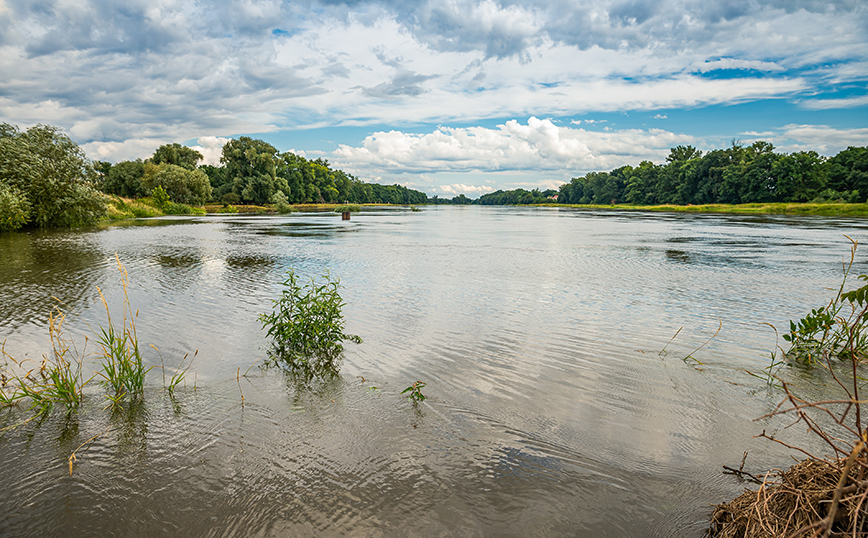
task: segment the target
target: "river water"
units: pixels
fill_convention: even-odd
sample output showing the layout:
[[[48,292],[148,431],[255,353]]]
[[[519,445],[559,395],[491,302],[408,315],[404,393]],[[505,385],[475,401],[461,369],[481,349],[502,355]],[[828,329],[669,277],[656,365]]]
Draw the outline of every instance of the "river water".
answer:
[[[814,217],[659,214],[544,208],[440,207],[362,211],[347,222],[332,213],[151,219],[78,230],[0,234],[0,335],[13,358],[34,360],[50,349],[46,319],[56,298],[63,302],[68,332],[80,349],[107,318],[96,288],[103,290],[117,322],[123,297],[115,256],[127,267],[140,342],[158,347],[167,372],[198,350],[182,386],[171,396],[154,368],[143,401],[111,411],[96,380],[87,385],[84,409],[68,419],[60,412],[0,435],[0,536],[702,536],[713,504],[728,501],[748,485],[721,473],[721,464],[737,467],[748,450],[746,469],[756,473],[793,462],[786,448],[754,437],[764,429],[803,447],[817,448],[816,441],[785,420],[753,420],[770,411],[783,395],[745,372],[762,372],[776,343],[774,330],[827,302],[840,280],[850,238],[865,239],[868,225],[864,220]],[[277,369],[259,369],[268,343],[256,316],[269,311],[289,267],[306,278],[328,271],[341,280],[347,331],[365,340],[347,347],[339,379],[302,388]],[[414,407],[399,393],[417,379],[425,382],[426,401]],[[0,429],[30,416],[23,409],[0,410]],[[782,375],[807,387],[812,375],[784,369]],[[854,273],[868,272],[864,255],[858,254]],[[146,362],[160,365],[160,354],[147,347]],[[86,374],[94,372],[94,359],[85,357]],[[79,448],[71,477],[68,457]]]

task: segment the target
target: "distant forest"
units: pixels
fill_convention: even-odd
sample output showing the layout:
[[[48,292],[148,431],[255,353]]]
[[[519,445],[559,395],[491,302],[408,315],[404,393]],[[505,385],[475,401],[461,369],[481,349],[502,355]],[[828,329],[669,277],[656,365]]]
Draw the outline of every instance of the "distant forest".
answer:
[[[775,152],[771,143],[759,141],[747,146],[734,142],[730,148],[711,151],[705,154],[691,146],[678,146],[672,149],[664,164],[655,164],[645,160],[636,167],[623,166],[609,172],[593,172],[573,179],[556,191],[523,190],[499,191],[484,195],[470,203],[485,205],[557,203],[606,205],[615,204],[649,205],[666,204],[685,205],[839,201],[864,204],[868,198],[868,147],[851,147],[830,158],[825,158],[813,151],[802,151],[789,154]]]

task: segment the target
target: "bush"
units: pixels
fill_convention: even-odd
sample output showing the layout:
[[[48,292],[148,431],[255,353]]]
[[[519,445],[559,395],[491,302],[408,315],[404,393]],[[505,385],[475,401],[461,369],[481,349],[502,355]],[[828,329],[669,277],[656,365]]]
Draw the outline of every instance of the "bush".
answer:
[[[11,231],[20,228],[26,224],[30,213],[30,205],[25,195],[18,190],[12,187],[8,187],[0,183],[0,231]]]
[[[327,271],[322,278],[322,283],[317,283],[312,277],[309,284],[300,287],[296,273],[291,269],[283,283],[284,289],[280,298],[274,301],[274,311],[270,314],[263,314],[258,317],[264,329],[268,329],[267,336],[273,339],[269,355],[274,364],[283,363],[307,383],[317,377],[323,379],[337,376],[339,369],[339,360],[343,350],[343,341],[348,340],[358,343],[363,342],[359,336],[344,334],[344,319],[341,311],[344,304],[339,293],[340,285],[339,280],[332,280]]]
[[[222,202],[226,204],[237,204],[241,202],[241,197],[237,194],[233,192],[225,193],[222,198]]]

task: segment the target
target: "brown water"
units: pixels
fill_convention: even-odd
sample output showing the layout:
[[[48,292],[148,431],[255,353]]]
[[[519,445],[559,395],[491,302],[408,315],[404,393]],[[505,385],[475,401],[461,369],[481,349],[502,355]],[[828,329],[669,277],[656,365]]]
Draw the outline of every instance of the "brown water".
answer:
[[[782,395],[743,371],[761,371],[776,340],[766,321],[780,327],[827,301],[839,280],[848,236],[865,239],[868,222],[844,219],[596,212],[556,209],[429,207],[420,212],[397,210],[365,211],[346,223],[336,214],[298,214],[281,217],[216,216],[152,220],[85,230],[0,234],[0,335],[13,357],[37,358],[48,349],[47,317],[54,295],[65,303],[70,330],[80,344],[105,318],[95,287],[119,310],[122,296],[114,259],[116,252],[129,271],[141,342],[158,346],[167,365],[176,365],[185,353],[200,350],[182,387],[170,398],[156,369],[151,373],[144,403],[110,411],[97,384],[90,385],[84,410],[68,420],[62,413],[0,435],[0,536],[702,536],[712,504],[730,499],[746,486],[720,472],[722,464],[737,466],[746,450],[751,471],[790,465],[786,450],[752,437],[765,429],[809,447],[817,446],[798,429],[783,430],[784,421],[752,421],[770,410]],[[311,390],[297,387],[278,371],[257,368],[267,344],[256,315],[269,310],[289,267],[308,277],[327,269],[342,281],[348,332],[363,336],[363,345],[348,344],[340,378]],[[399,393],[416,379],[425,381],[428,400],[415,408]],[[70,477],[66,458],[78,445],[104,431],[82,452]],[[694,355],[703,365],[686,364],[680,360],[708,339],[723,322],[720,334]],[[28,415],[21,410],[0,410],[0,429]],[[798,372],[783,372],[800,384],[812,381]],[[159,356],[149,348],[147,362],[159,365]],[[853,271],[868,272],[862,255]],[[659,352],[682,325],[663,357]]]

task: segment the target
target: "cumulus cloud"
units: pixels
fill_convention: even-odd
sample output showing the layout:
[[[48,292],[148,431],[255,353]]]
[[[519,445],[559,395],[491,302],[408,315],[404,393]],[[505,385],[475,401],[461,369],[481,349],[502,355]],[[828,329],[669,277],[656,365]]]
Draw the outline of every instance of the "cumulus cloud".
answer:
[[[222,148],[230,139],[228,138],[212,136],[199,137],[196,144],[190,148],[200,152],[203,156],[202,164],[216,166],[220,166],[220,159],[222,155]]]
[[[371,169],[387,174],[410,173],[537,170],[542,171],[580,171],[609,169],[625,164],[637,164],[643,160],[662,160],[674,145],[694,143],[693,137],[656,129],[641,130],[629,129],[598,132],[583,129],[557,126],[550,120],[530,117],[525,125],[513,119],[494,128],[476,127],[460,128],[440,127],[430,133],[416,134],[399,131],[378,132],[368,136],[359,148],[341,144],[333,154],[335,163],[350,170]]]
[[[868,137],[868,128],[839,129],[824,125],[807,125],[792,124],[784,126],[780,133],[773,141],[778,141],[780,146],[778,149],[785,151],[815,150],[822,154],[830,156],[834,155],[850,146],[864,146]]]
[[[17,124],[49,123],[59,125],[97,154],[129,158],[131,148],[170,141],[325,126],[463,124],[494,118],[541,116],[559,117],[617,111],[689,108],[767,99],[790,99],[811,110],[868,106],[865,96],[828,97],[829,88],[844,81],[858,85],[866,80],[868,11],[855,1],[777,0],[710,2],[699,0],[510,0],[423,0],[415,3],[392,0],[215,1],[133,0],[121,3],[104,0],[2,0],[0,22],[0,117]],[[505,124],[494,130],[438,130],[424,135],[376,133],[359,148],[339,148],[354,162],[389,169],[383,155],[391,155],[398,169],[412,169],[404,153],[420,152],[422,170],[473,168],[490,165],[513,169],[524,159],[540,163],[569,161],[564,155],[577,154],[568,166],[608,167],[602,147],[638,136],[640,147],[657,148],[650,138],[676,135],[616,130],[601,140],[579,130],[557,131],[557,144],[547,146],[518,133],[525,126]],[[734,71],[726,81],[713,76],[719,71]]]
[[[167,142],[162,139],[128,139],[122,142],[91,142],[80,145],[90,159],[117,162],[125,160],[134,160],[140,158],[144,159],[151,157],[156,149]]]

